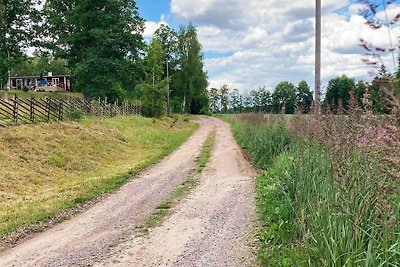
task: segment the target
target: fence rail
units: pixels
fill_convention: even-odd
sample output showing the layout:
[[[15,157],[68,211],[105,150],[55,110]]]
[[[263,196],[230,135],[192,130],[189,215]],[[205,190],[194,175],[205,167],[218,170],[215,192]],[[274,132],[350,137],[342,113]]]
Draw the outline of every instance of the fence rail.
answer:
[[[117,102],[109,103],[105,100],[103,101],[99,100],[71,99],[66,100],[64,99],[44,98],[38,99],[34,98],[28,99],[23,99],[19,98],[15,95],[11,100],[7,101],[0,99],[0,126],[4,127],[43,122],[60,121],[74,119],[76,116],[83,115],[103,117],[112,117],[120,115],[141,115],[141,108],[139,105],[126,102],[120,103]]]

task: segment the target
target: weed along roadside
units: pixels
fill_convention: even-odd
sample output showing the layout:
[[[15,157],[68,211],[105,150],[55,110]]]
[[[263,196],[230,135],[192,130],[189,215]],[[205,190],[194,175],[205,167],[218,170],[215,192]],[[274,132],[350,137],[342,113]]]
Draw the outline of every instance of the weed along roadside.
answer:
[[[24,233],[26,229],[33,229],[40,230],[38,223],[45,221],[52,221],[60,212],[93,199],[104,193],[112,191],[119,187],[131,178],[140,170],[156,162],[176,149],[197,129],[198,125],[187,121],[182,116],[177,119],[165,118],[157,120],[134,116],[121,116],[107,119],[87,118],[80,122],[66,122],[23,126],[0,130],[1,157],[0,166],[0,237],[4,238],[12,233]]]
[[[148,234],[151,228],[153,228],[159,225],[164,221],[167,216],[171,214],[172,209],[178,205],[180,201],[190,194],[190,192],[198,186],[198,182],[197,177],[201,172],[209,161],[213,147],[214,147],[216,131],[210,133],[206,140],[204,142],[200,154],[196,159],[196,166],[189,175],[188,179],[176,188],[162,203],[156,207],[156,211],[151,214],[145,221],[142,225],[138,227],[139,231],[144,234]]]
[[[398,151],[399,146],[393,146],[387,151],[385,143],[368,137],[371,118],[366,117],[364,122],[350,113],[348,118],[341,120],[329,115],[320,120],[310,116],[295,115],[288,120],[283,116],[248,115],[223,118],[231,123],[236,140],[248,153],[253,163],[265,171],[257,178],[256,187],[259,225],[258,232],[258,249],[257,256],[260,263],[266,266],[399,266],[400,258],[400,213],[398,189],[398,182],[391,177],[397,177],[399,169],[384,158],[395,160],[399,154],[393,154],[393,150]],[[390,131],[394,127],[390,117],[387,121],[376,124],[380,131]],[[397,134],[390,135],[392,144],[399,140]],[[369,146],[359,145],[360,140]]]

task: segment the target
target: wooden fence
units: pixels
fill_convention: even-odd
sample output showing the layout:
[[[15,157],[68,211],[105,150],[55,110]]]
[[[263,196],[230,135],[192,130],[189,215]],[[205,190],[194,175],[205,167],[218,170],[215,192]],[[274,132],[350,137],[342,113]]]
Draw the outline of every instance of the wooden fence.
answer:
[[[141,106],[127,102],[121,103],[116,102],[112,103],[108,103],[100,100],[96,101],[91,101],[83,99],[57,99],[51,98],[37,99],[33,98],[29,99],[21,99],[16,96],[8,101],[0,99],[0,126],[6,127],[11,126],[15,126],[23,124],[30,124],[42,122],[61,121],[74,119],[83,115],[105,117],[112,117],[120,115],[141,115]]]

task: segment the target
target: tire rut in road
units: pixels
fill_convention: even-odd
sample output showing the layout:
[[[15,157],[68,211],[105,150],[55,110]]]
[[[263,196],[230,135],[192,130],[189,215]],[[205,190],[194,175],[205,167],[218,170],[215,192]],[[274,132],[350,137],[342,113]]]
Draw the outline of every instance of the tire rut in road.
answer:
[[[207,118],[199,118],[200,128],[182,147],[157,164],[141,173],[133,180],[124,186],[116,193],[111,195],[85,212],[38,235],[9,250],[0,253],[0,266],[85,266],[92,265],[94,259],[108,251],[111,246],[117,244],[134,231],[137,225],[153,212],[156,206],[181,183],[186,180],[188,175],[194,167],[194,163],[203,142],[216,124],[214,120]]]
[[[99,261],[95,266],[245,266],[253,262],[254,258],[252,251],[246,239],[246,235],[250,230],[254,216],[255,197],[254,192],[254,177],[257,173],[245,159],[233,137],[228,124],[213,118],[217,126],[216,143],[209,163],[200,176],[200,184],[194,192],[183,202],[176,207],[175,213],[164,222],[162,226],[156,228],[146,237],[131,236],[114,248]]]

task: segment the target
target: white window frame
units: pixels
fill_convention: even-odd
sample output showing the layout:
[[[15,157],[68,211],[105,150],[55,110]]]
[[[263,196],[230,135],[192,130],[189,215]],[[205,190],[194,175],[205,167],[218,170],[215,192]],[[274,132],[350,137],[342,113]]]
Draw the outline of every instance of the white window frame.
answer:
[[[60,79],[58,78],[52,78],[52,85],[54,86],[58,86],[60,83]]]

